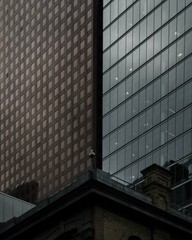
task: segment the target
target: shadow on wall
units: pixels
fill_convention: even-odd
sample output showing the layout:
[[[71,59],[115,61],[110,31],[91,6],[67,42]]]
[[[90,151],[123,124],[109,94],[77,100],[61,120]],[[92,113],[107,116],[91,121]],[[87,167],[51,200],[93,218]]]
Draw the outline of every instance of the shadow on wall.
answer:
[[[5,190],[6,195],[7,194],[23,200],[31,203],[36,204],[38,196],[38,189],[39,185],[36,181],[32,181],[30,182],[24,183],[14,188],[9,188]]]
[[[137,236],[133,235],[134,236],[131,236],[127,239],[130,240],[140,240],[142,239]]]

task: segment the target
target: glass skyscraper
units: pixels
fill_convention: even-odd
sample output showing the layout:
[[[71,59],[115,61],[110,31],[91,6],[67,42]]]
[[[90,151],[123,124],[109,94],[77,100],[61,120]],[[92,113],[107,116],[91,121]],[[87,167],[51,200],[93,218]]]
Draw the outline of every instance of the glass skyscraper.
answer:
[[[163,166],[170,170],[173,174],[172,200],[181,209],[190,210],[192,206],[192,0],[105,0],[103,4],[103,170],[128,183],[135,185],[142,181],[140,171],[153,163]]]

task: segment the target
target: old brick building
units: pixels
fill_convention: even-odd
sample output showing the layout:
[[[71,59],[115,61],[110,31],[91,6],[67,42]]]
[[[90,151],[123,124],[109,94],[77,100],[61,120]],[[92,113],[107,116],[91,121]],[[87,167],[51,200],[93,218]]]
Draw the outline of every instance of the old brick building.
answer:
[[[144,175],[145,179],[145,187],[148,192],[152,193],[153,198],[139,193],[111,179],[111,176],[101,171],[88,172],[78,178],[78,180],[57,194],[43,201],[34,208],[20,217],[12,220],[8,222],[0,228],[0,239],[9,240],[13,239],[48,240],[60,240],[64,239],[71,240],[161,240],[177,240],[181,239],[192,240],[192,219],[172,210],[169,205],[170,173],[156,166],[153,166],[145,171]],[[160,197],[158,204],[154,199],[154,195]],[[150,187],[151,191],[148,191]]]

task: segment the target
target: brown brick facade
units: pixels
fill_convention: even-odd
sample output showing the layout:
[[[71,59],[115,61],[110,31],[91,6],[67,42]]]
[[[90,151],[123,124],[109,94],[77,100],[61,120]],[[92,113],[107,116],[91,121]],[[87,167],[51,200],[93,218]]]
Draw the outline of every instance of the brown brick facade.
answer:
[[[93,166],[88,156],[91,148],[95,148],[97,138],[95,129],[97,120],[95,105],[95,85],[98,60],[96,39],[97,29],[103,30],[97,27],[98,1],[90,0],[41,0],[35,1],[27,0],[9,1],[1,0],[0,5],[0,97],[0,119],[0,144],[1,176],[0,187],[1,191],[10,190],[26,182],[37,181],[39,186],[38,200],[55,193],[73,181],[80,174]],[[97,82],[102,80],[97,78]]]
[[[131,218],[125,218],[118,215],[110,212],[108,211],[104,211],[104,239],[118,239],[127,240],[130,236],[134,235],[139,237],[143,240],[147,240],[150,239],[151,233],[151,229],[147,227],[145,227],[145,225],[140,224],[131,220]]]

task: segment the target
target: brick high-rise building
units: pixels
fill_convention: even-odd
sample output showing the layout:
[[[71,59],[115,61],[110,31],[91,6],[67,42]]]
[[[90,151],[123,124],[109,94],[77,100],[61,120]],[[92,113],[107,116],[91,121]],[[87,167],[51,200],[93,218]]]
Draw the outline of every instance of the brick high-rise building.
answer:
[[[97,160],[100,159],[99,145],[101,141],[96,140],[101,137],[100,116],[96,113],[100,112],[101,105],[98,100],[101,89],[101,67],[102,57],[101,53],[102,35],[102,6],[99,1],[95,0],[0,0],[0,168],[1,172],[0,189],[15,194],[20,197],[27,194],[27,200],[31,199],[29,188],[33,192],[33,183],[38,182],[38,200],[51,195],[70,183],[82,172],[92,167],[92,163],[89,157],[89,153],[92,148],[97,154]]]

